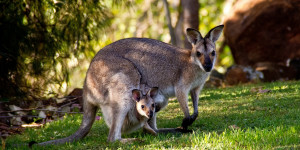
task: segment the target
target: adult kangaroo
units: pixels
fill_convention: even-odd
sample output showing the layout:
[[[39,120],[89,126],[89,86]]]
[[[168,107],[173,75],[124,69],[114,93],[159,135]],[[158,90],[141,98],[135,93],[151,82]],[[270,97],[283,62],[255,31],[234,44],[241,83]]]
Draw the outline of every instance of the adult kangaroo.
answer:
[[[152,39],[142,38],[130,38],[117,41],[105,47],[99,51],[93,59],[87,72],[83,91],[84,111],[83,119],[80,127],[78,131],[69,137],[51,142],[56,144],[75,141],[86,136],[90,130],[94,120],[97,111],[99,106],[103,112],[105,120],[105,116],[111,116],[110,121],[108,141],[111,142],[121,139],[121,129],[126,114],[129,110],[129,107],[123,107],[129,103],[134,103],[131,101],[132,89],[139,89],[140,83],[144,83],[151,87],[158,87],[160,93],[154,98],[156,112],[167,105],[169,97],[176,96],[185,117],[182,123],[183,130],[194,122],[198,115],[198,100],[200,92],[210,73],[214,66],[216,58],[216,52],[215,43],[221,34],[224,26],[220,25],[210,30],[204,38],[198,30],[187,28],[187,36],[188,40],[192,45],[192,50],[184,49]],[[190,92],[193,103],[194,113],[190,116],[188,105],[188,95]],[[148,124],[157,132],[156,119],[156,113],[154,113],[152,118]],[[113,107],[111,110],[106,110],[106,106]]]
[[[199,31],[189,28],[186,31],[188,40],[192,45],[192,50],[184,49],[156,40],[145,38],[135,38],[123,39],[113,43],[101,49],[95,57],[100,59],[103,57],[120,57],[133,63],[140,72],[143,79],[149,86],[159,88],[162,96],[155,99],[157,113],[158,111],[166,106],[168,102],[168,98],[171,97],[176,96],[185,117],[181,125],[183,129],[185,129],[194,122],[198,115],[198,101],[200,92],[202,89],[214,66],[217,55],[215,43],[221,35],[224,25],[219,25],[212,29],[203,37]],[[194,111],[192,115],[189,114],[188,101],[188,95],[190,92]],[[149,122],[149,125],[155,130],[157,130],[156,121],[156,113],[155,113]]]

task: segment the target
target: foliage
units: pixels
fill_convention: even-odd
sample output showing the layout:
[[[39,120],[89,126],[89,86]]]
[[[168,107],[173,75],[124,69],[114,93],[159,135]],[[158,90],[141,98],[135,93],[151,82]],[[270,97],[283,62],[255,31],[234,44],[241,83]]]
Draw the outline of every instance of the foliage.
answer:
[[[106,126],[103,119],[96,121],[90,133],[82,140],[78,142],[55,146],[48,146],[43,149],[127,149],[275,149],[299,149],[300,137],[300,119],[299,115],[300,111],[300,99],[299,95],[300,85],[300,81],[294,81],[290,82],[280,82],[264,84],[260,84],[214,89],[205,89],[202,93],[199,103],[199,116],[190,128],[194,131],[191,133],[174,135],[170,134],[164,135],[154,136],[142,133],[142,129],[131,134],[125,135],[122,138],[138,138],[142,141],[127,144],[117,143],[107,143],[108,128]],[[19,144],[27,143],[32,140],[39,142],[64,137],[74,133],[79,127],[81,120],[81,116],[74,115],[47,125],[41,129],[27,129],[24,134],[7,138],[7,148],[12,149],[29,149],[23,146],[18,147],[14,147]],[[165,128],[176,127],[180,125],[183,118],[178,102],[175,100],[171,100],[166,108],[159,113],[158,118],[158,128]],[[256,89],[261,86],[271,92],[257,92],[251,89]],[[40,149],[41,147],[36,146],[32,149]],[[193,104],[189,103],[190,110]]]
[[[0,37],[0,61],[1,65],[0,72],[0,81],[4,86],[0,86],[0,100],[19,95],[26,94],[47,96],[47,94],[64,92],[75,87],[82,87],[86,71],[91,59],[99,49],[113,42],[123,38],[134,37],[143,37],[157,39],[169,43],[171,39],[168,30],[162,1],[158,0],[119,1],[113,0],[97,1],[65,0],[59,1],[55,0],[35,1],[31,0],[15,1],[4,0],[0,2],[1,9],[0,18],[0,29],[2,33]],[[221,24],[224,2],[224,0],[200,0],[200,24],[199,29],[204,34],[208,32],[212,27]],[[169,1],[169,7],[173,26],[175,26],[179,16],[179,8],[180,1]],[[232,65],[232,59],[230,51],[227,47],[220,56],[219,65],[222,68]]]
[[[0,56],[1,69],[0,79],[5,86],[0,89],[0,93],[3,97],[7,96],[18,95],[26,93],[39,94],[41,89],[46,87],[45,92],[54,88],[60,88],[69,81],[69,70],[78,65],[78,60],[95,54],[89,41],[98,39],[100,31],[106,26],[110,24],[112,15],[106,6],[102,2],[92,1],[83,1],[79,0],[75,1],[70,0],[62,1],[51,1],[53,0],[37,1],[28,0],[20,1],[15,1],[5,0],[0,2],[1,8],[1,13],[0,18],[1,22],[0,26],[1,34],[0,39],[1,43],[0,47],[1,51]]]

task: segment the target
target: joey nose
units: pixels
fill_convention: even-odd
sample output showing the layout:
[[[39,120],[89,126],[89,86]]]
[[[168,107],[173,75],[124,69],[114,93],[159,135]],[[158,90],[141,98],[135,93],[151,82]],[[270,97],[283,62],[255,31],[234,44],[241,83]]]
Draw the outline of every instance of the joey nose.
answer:
[[[150,111],[149,114],[149,118],[152,118],[153,116],[153,111]]]

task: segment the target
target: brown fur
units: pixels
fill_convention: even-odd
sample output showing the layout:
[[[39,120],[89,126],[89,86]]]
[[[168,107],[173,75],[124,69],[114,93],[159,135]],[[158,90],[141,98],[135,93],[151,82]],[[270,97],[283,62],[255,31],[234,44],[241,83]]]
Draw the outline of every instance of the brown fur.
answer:
[[[134,104],[131,98],[131,91],[134,89],[139,89],[140,83],[145,83],[152,87],[159,87],[159,93],[155,99],[156,106],[160,109],[167,105],[169,97],[176,96],[185,117],[182,122],[182,126],[185,130],[198,117],[198,100],[200,92],[214,65],[216,57],[210,55],[215,48],[215,43],[222,31],[223,26],[218,26],[214,28],[203,38],[198,30],[191,29],[187,29],[188,39],[193,46],[192,50],[184,49],[179,48],[156,40],[143,38],[132,38],[120,40],[109,45],[100,50],[93,59],[87,72],[83,93],[84,107],[84,114],[82,123],[79,130],[69,137],[62,139],[49,142],[45,144],[54,143],[61,143],[74,141],[84,137],[89,131],[94,121],[96,110],[100,107],[106,122],[110,129],[108,137],[108,141],[112,142],[121,139],[121,129],[126,116]],[[194,113],[190,116],[188,105],[188,94],[190,93],[192,97]],[[156,112],[149,122],[150,127],[157,132],[156,121]],[[197,50],[203,57],[197,58]],[[205,39],[206,45],[202,45]]]

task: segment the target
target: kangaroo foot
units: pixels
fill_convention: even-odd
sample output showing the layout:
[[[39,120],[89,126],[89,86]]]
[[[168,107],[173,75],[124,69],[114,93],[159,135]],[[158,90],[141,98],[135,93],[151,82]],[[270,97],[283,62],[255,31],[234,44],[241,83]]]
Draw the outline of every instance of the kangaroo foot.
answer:
[[[181,127],[182,125],[182,129],[187,130],[188,126],[192,124],[196,119],[196,118],[193,114],[192,116],[185,118],[184,118]]]

